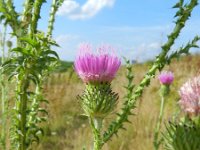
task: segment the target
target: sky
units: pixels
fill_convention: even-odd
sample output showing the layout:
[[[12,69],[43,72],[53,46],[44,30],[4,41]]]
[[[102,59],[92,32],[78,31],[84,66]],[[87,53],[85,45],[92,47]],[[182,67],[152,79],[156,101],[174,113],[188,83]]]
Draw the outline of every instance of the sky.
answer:
[[[175,24],[172,22],[175,21],[174,15],[177,9],[172,9],[172,7],[178,0],[104,0],[65,0],[63,4],[57,12],[55,25],[53,33],[53,37],[61,47],[55,49],[62,60],[73,61],[77,54],[79,45],[82,43],[89,43],[96,47],[103,44],[108,44],[114,47],[117,54],[140,62],[147,60],[152,59],[159,54],[161,45],[167,40],[167,36],[173,28]],[[190,40],[196,35],[200,35],[200,5],[193,12],[191,17],[172,49],[173,50],[183,45]],[[39,22],[39,29],[45,31],[47,30],[49,12],[50,10],[51,0],[48,0],[42,7],[41,18]],[[24,1],[15,0],[16,11],[22,11],[22,2]],[[194,53],[200,50],[196,49],[191,51]]]

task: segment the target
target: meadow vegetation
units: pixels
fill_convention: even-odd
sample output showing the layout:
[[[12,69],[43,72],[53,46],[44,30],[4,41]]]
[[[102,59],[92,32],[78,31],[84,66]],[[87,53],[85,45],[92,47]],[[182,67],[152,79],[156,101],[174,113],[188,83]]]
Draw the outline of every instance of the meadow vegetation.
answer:
[[[40,150],[82,150],[84,145],[86,149],[89,149],[92,144],[92,135],[88,123],[88,119],[83,115],[83,112],[77,99],[77,93],[82,93],[84,89],[84,85],[71,68],[68,71],[60,73],[52,73],[45,83],[44,89],[46,98],[50,101],[46,107],[49,113],[49,118],[48,122],[44,124],[45,131],[45,135],[42,139],[41,143],[37,149]],[[159,92],[158,93],[160,87],[159,80],[156,78],[152,80],[150,87],[146,89],[137,106],[139,106],[134,110],[135,116],[130,117],[131,124],[127,123],[125,124],[126,132],[121,132],[124,130],[120,130],[117,138],[116,136],[103,147],[103,150],[142,150],[153,149],[153,133],[160,103]],[[200,73],[200,55],[191,55],[189,56],[182,57],[178,60],[173,60],[172,65],[166,66],[164,69],[174,72],[175,80],[171,87],[171,93],[169,99],[167,99],[165,111],[164,122],[168,121],[173,114],[179,110],[177,103],[179,99],[178,90],[180,87],[188,78],[196,76]],[[116,111],[119,111],[123,103],[123,97],[125,94],[125,90],[122,86],[126,85],[125,68],[123,65],[119,71],[116,78],[113,82],[112,86],[114,91],[119,93],[120,96]],[[139,83],[145,74],[147,69],[151,66],[151,61],[143,64],[132,64],[133,72],[135,76],[134,83]],[[112,115],[105,119],[105,128],[109,123],[116,115],[114,112]]]
[[[108,46],[99,47],[100,54],[92,53],[88,43],[79,48],[84,51],[82,54],[78,54],[74,62],[74,68],[72,62],[59,61],[59,57],[54,48],[59,46],[53,38],[54,25],[56,13],[65,0],[52,0],[47,27],[47,31],[39,31],[38,25],[41,9],[46,0],[25,0],[22,12],[16,12],[13,0],[0,0],[0,21],[3,28],[3,34],[0,35],[0,44],[2,55],[0,71],[1,75],[1,104],[0,141],[1,149],[6,150],[14,149],[17,150],[26,150],[31,149],[36,150],[84,150],[88,149],[99,150],[149,150],[153,149],[153,134],[155,125],[158,117],[160,101],[159,92],[160,84],[156,75],[164,69],[174,72],[175,80],[171,88],[171,92],[170,97],[166,100],[164,121],[162,125],[170,120],[174,112],[178,113],[177,102],[179,99],[178,90],[183,83],[189,78],[198,75],[200,66],[199,55],[187,56],[192,48],[199,48],[200,37],[197,35],[187,43],[183,43],[179,48],[171,52],[172,48],[191,15],[193,10],[198,4],[198,0],[192,0],[188,2],[180,0],[173,6],[177,11],[174,17],[175,26],[167,36],[167,40],[161,47],[161,52],[153,61],[142,64],[130,64],[130,61],[125,59],[126,65],[121,66],[121,59],[114,55],[108,52],[113,49]],[[184,141],[180,140],[181,135],[186,133],[185,131],[189,129],[196,129],[200,131],[200,119],[198,110],[194,117],[198,116],[198,120],[194,120],[191,112],[185,115],[186,120],[174,125],[181,126],[183,129],[178,136],[178,141],[172,137],[166,138],[166,143],[171,146],[170,150],[185,150],[185,147],[180,148]],[[200,85],[196,79],[194,85],[185,86],[190,89],[184,97],[186,108],[190,110],[199,109]],[[198,150],[192,146],[199,146],[198,135],[192,134],[188,140],[193,141],[193,135],[198,139],[193,142],[186,142],[187,150]],[[7,41],[7,34],[11,34],[15,41],[17,46],[12,47],[12,42]],[[170,130],[176,134],[181,130],[172,127]],[[154,150],[158,150],[157,145],[154,141]],[[7,33],[7,28],[11,28],[11,33]],[[115,80],[111,83],[120,67]],[[191,109],[194,104],[195,109]],[[163,85],[169,88],[169,85]],[[122,130],[128,130],[123,133]],[[116,102],[119,104],[115,107]]]

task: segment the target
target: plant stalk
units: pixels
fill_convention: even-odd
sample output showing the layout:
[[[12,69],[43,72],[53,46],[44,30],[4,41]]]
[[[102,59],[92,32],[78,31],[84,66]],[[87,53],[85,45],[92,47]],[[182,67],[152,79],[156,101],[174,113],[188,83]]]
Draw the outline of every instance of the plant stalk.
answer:
[[[52,37],[52,32],[54,27],[55,17],[56,13],[58,9],[62,4],[64,1],[65,0],[52,0],[51,8],[49,16],[48,26],[47,33],[47,37]]]
[[[57,0],[52,0],[51,11],[50,12],[50,16],[48,24],[47,36],[51,37],[52,36],[53,26],[53,25],[55,21],[55,15],[57,10],[56,1]]]
[[[95,117],[91,118],[93,117],[90,118],[90,123],[92,130],[94,139],[93,150],[101,150],[102,146],[103,146],[102,144],[101,131],[102,127],[102,123],[103,119],[101,118]]]
[[[38,21],[40,17],[40,15],[41,7],[44,2],[43,0],[36,0],[33,5],[34,6],[34,10],[32,15],[31,28],[31,36],[37,32],[37,27]]]
[[[7,102],[6,97],[6,93],[5,78],[4,74],[1,74],[0,81],[1,79],[1,103],[2,119],[2,123],[1,138],[2,145],[3,149],[6,149],[6,136],[7,134],[6,135],[7,123],[6,125],[7,121],[6,108],[7,108],[6,104]],[[1,42],[2,52],[1,63],[2,65],[5,61],[5,49],[6,33],[7,27],[5,24],[3,27],[3,33],[1,38],[2,38],[0,42]]]
[[[19,105],[18,111],[19,109],[20,115],[19,127],[21,134],[19,134],[19,150],[26,150],[27,146],[26,148],[26,121],[27,114],[26,116],[27,104],[27,84],[28,86],[27,82],[26,75],[23,80],[19,80],[18,89],[19,94],[20,92],[19,98],[19,102],[20,100],[18,107]]]
[[[161,130],[161,124],[163,119],[164,111],[165,99],[164,95],[161,95],[161,99],[160,110],[157,123],[156,126],[154,134],[154,143],[153,141],[154,146],[154,150],[158,150],[160,145],[160,142],[158,138],[159,138],[160,128]]]

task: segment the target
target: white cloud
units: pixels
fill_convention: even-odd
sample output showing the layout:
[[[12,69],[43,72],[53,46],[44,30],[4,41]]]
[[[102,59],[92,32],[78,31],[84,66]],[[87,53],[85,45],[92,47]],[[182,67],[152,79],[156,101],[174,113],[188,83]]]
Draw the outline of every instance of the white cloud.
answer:
[[[112,7],[114,5],[115,1],[116,0],[87,0],[82,6],[74,0],[65,0],[63,4],[58,11],[58,13],[57,14],[61,16],[66,16],[71,19],[76,20],[82,20],[92,18],[94,16],[104,8],[107,7]]]
[[[80,6],[76,1],[72,0],[68,0],[64,1],[64,2],[60,8],[57,14],[59,15],[63,15],[66,14],[67,15],[73,12],[77,9],[79,9]]]
[[[161,45],[163,45],[159,42],[155,41],[154,42],[146,43],[142,43],[135,46],[134,47],[134,48],[130,50],[130,55],[128,56],[132,58],[131,59],[137,60],[138,62],[142,62],[146,60],[150,60],[154,58],[156,57],[154,56],[157,56],[161,50]]]
[[[57,48],[56,47],[57,52],[62,60],[70,60],[70,61],[74,60],[76,54],[78,49],[78,43],[80,43],[82,41],[80,36],[78,35],[67,34],[63,35],[59,35],[56,37],[55,38],[56,42],[61,46]]]

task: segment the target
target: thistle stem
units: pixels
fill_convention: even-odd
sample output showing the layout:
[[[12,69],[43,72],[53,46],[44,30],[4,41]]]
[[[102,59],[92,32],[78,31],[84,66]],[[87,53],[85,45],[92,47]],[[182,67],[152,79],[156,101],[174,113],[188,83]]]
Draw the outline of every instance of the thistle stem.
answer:
[[[20,113],[20,117],[19,126],[21,134],[19,134],[19,150],[26,150],[26,130],[27,132],[26,127],[26,120],[27,114],[26,116],[27,106],[27,90],[26,92],[27,86],[27,80],[25,75],[24,79],[19,81],[18,88],[18,92],[20,93],[19,100],[18,98],[19,102],[18,109]]]
[[[96,118],[98,117],[94,118],[94,124],[96,129],[101,130],[102,126],[102,119],[100,118]]]
[[[22,34],[21,32],[22,36],[28,33],[28,30],[29,24],[31,21],[31,19],[33,7],[34,0],[25,0],[24,4],[24,8],[21,19],[21,26],[23,27],[23,31]]]
[[[92,129],[94,140],[93,150],[101,150],[102,146],[102,142],[101,133],[102,123],[103,119],[102,118],[94,117],[92,118],[91,116],[90,120],[90,124]]]
[[[161,124],[163,119],[164,111],[165,98],[164,95],[161,95],[161,99],[160,110],[157,123],[156,126],[154,134],[154,143],[153,141],[154,146],[154,150],[158,150],[160,145],[160,141],[159,138],[158,140],[161,127]]]
[[[2,107],[1,105],[2,117],[2,126],[1,135],[2,145],[3,149],[6,149],[6,134],[7,136],[6,131],[7,127],[6,122],[7,121],[6,110],[7,107],[6,106],[7,103],[6,98],[6,93],[5,78],[4,74],[1,74],[1,103]],[[6,35],[6,31],[7,27],[5,24],[3,27],[3,31],[2,38],[0,42],[2,48],[2,52],[1,63],[2,65],[5,61],[5,47]]]
[[[21,118],[22,116],[21,120],[21,124],[20,128],[21,128],[22,135],[20,135],[20,150],[26,150],[26,114],[27,102],[27,98],[26,94],[23,94],[22,97],[21,101],[22,99],[21,107],[20,105],[21,110],[20,110],[22,114],[20,115],[22,115]]]
[[[39,21],[40,15],[41,7],[44,2],[43,0],[36,0],[33,5],[34,7],[34,11],[32,15],[33,17],[32,16],[31,27],[31,35],[33,38],[33,33],[34,35],[37,31],[38,19]]]
[[[47,36],[51,37],[52,36],[53,26],[53,25],[55,21],[55,15],[57,10],[56,1],[57,0],[52,0],[52,3],[51,8],[49,21],[48,25]]]

